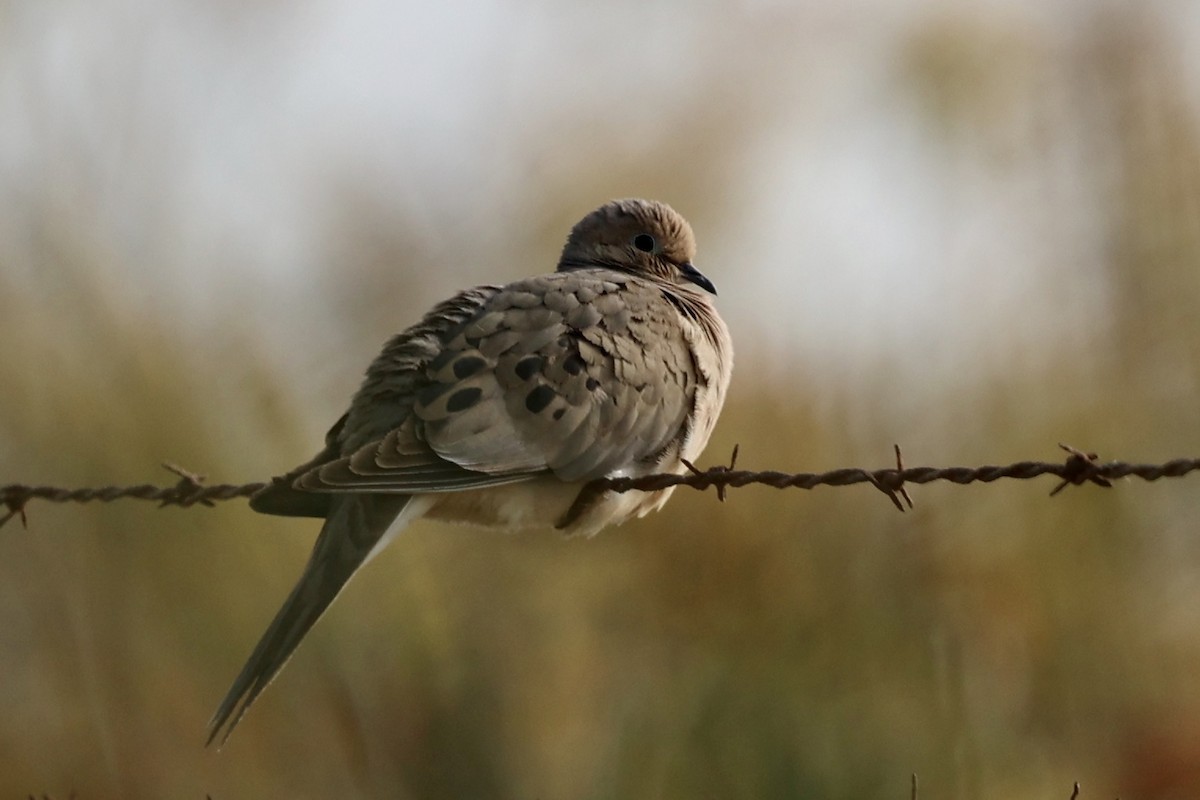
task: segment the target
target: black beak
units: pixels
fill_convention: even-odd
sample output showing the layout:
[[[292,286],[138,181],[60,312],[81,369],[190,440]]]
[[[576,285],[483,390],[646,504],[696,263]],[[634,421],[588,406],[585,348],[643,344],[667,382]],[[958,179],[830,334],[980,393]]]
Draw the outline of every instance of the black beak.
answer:
[[[679,265],[679,270],[682,276],[687,280],[695,284],[711,294],[717,295],[716,289],[712,282],[695,268],[689,261]]]

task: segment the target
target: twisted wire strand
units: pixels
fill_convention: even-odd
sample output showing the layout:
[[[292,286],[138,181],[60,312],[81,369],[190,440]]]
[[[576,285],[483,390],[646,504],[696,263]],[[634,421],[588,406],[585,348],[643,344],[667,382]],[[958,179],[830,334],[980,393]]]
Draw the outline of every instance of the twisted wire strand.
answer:
[[[1050,494],[1055,496],[1067,486],[1091,483],[1108,488],[1116,478],[1135,477],[1148,481],[1185,476],[1200,469],[1200,458],[1179,458],[1155,465],[1118,461],[1100,462],[1096,454],[1059,444],[1068,455],[1063,462],[1022,461],[1004,465],[986,465],[974,467],[905,467],[899,446],[895,446],[896,467],[884,469],[841,468],[819,473],[736,470],[737,446],[728,465],[701,470],[686,462],[689,471],[683,474],[656,474],[632,478],[607,478],[595,480],[585,486],[575,506],[585,508],[588,499],[603,492],[654,491],[683,485],[700,490],[715,488],[723,502],[727,488],[759,484],[781,489],[791,488],[812,489],[818,486],[847,486],[867,482],[885,494],[901,512],[913,505],[905,486],[944,481],[956,484],[989,483],[1002,479],[1030,480],[1048,474],[1060,479]],[[265,483],[204,485],[204,477],[170,464],[162,465],[181,478],[174,486],[141,485],[67,489],[58,487],[15,484],[0,486],[0,502],[9,512],[0,518],[0,527],[17,515],[25,522],[26,505],[34,499],[57,503],[111,502],[127,498],[157,502],[160,507],[213,506],[216,502],[251,496],[271,484]],[[271,482],[290,480],[286,475]]]

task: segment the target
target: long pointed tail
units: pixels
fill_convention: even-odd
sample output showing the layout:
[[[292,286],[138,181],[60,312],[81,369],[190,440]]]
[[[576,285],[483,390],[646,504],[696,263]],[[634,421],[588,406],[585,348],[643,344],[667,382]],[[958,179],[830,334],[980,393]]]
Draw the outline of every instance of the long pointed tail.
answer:
[[[221,745],[225,742],[249,707],[286,663],[301,640],[332,602],[353,575],[375,551],[385,544],[384,535],[396,521],[393,535],[411,514],[404,514],[405,519],[398,519],[412,498],[406,495],[350,495],[336,498],[333,503],[309,561],[299,581],[262,637],[209,724],[208,745],[219,738]]]

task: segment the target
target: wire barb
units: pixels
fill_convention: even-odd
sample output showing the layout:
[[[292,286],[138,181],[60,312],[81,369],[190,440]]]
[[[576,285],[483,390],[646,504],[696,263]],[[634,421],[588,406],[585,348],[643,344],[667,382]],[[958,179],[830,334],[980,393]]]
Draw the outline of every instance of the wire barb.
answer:
[[[864,471],[866,477],[873,485],[887,496],[899,511],[903,513],[906,509],[899,499],[902,498],[907,503],[908,509],[914,508],[913,502],[904,485],[904,468],[901,447],[897,444],[893,444],[896,461],[896,470],[880,470],[872,473]]]
[[[5,505],[9,510],[7,514],[0,518],[0,527],[3,527],[14,515],[19,515],[23,528],[28,529],[28,523],[25,508],[29,498],[17,496],[6,496],[4,498]]]
[[[175,485],[176,497],[162,499],[159,508],[174,504],[185,508],[198,503],[211,508],[214,504],[212,500],[203,497],[202,493],[204,488],[203,483],[206,477],[189,471],[169,462],[163,462],[161,466],[165,469],[179,476],[181,480]]]
[[[726,472],[731,472],[735,469],[739,453],[740,445],[735,443],[732,450],[728,466],[722,467],[723,466],[713,467],[714,470]],[[716,486],[717,495],[719,502],[725,502],[727,485],[721,484]]]
[[[1059,443],[1059,447],[1068,454],[1062,481],[1050,492],[1050,496],[1055,496],[1069,485],[1080,485],[1086,480],[1106,488],[1112,488],[1112,483],[1102,475],[1105,466],[1097,462],[1098,454],[1085,452],[1064,443]]]

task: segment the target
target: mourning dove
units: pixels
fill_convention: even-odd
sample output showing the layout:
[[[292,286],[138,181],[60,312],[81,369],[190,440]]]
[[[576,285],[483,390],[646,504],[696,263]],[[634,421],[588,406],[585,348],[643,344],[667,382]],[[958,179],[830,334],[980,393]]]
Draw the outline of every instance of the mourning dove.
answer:
[[[555,272],[501,286],[486,285],[468,289],[434,307],[420,322],[390,340],[372,364],[347,413],[330,429],[322,452],[251,498],[251,508],[264,513],[326,519],[302,576],[258,644],[211,721],[209,740],[225,739],[354,573],[413,519],[422,517],[502,528],[553,526],[583,536],[661,508],[672,491],[580,493],[591,479],[684,472],[683,460],[696,460],[714,428],[730,379],[733,351],[728,330],[713,305],[714,285],[692,265],[695,247],[691,226],[664,203],[629,198],[604,204],[573,226]]]

